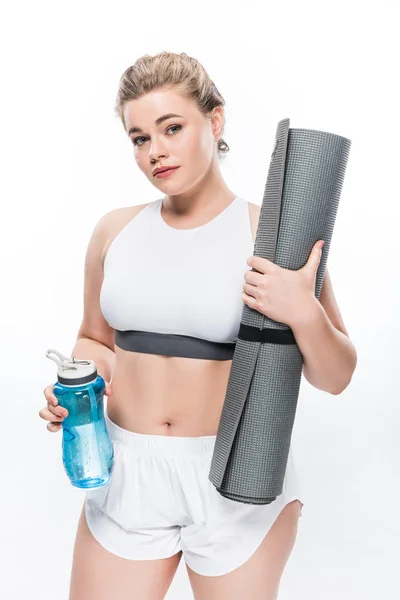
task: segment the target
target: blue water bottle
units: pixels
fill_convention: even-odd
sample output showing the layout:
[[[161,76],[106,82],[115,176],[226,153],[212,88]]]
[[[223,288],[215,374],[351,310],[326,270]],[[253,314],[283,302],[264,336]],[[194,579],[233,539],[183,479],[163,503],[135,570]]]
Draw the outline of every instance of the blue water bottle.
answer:
[[[63,465],[72,485],[79,488],[95,488],[107,485],[111,477],[114,463],[114,448],[106,427],[103,400],[105,388],[105,380],[98,374],[94,361],[66,357],[54,349],[48,349],[45,355],[58,364],[57,378],[58,382],[53,386],[53,393],[57,397],[59,405],[68,410],[68,415],[62,422],[63,433],[62,442],[62,457]]]

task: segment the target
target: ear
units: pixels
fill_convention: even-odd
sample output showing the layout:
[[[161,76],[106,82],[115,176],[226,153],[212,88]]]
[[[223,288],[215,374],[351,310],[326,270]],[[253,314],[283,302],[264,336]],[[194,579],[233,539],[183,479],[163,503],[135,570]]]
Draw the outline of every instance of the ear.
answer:
[[[212,112],[211,121],[214,138],[216,142],[221,138],[223,131],[225,123],[225,117],[224,108],[221,106],[216,106]]]

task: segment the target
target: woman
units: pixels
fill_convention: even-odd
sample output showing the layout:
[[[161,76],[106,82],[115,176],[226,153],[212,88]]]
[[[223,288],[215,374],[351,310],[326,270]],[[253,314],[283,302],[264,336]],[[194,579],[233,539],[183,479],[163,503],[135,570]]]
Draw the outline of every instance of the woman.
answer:
[[[121,77],[116,109],[133,147],[137,165],[163,196],[154,202],[112,210],[99,220],[89,243],[85,264],[84,315],[72,356],[93,359],[106,382],[106,423],[115,448],[115,466],[110,484],[87,492],[76,535],[69,600],[164,599],[183,553],[195,600],[255,598],[269,600],[276,599],[281,575],[295,542],[302,501],[291,452],[282,494],[268,505],[251,505],[224,498],[207,479],[244,303],[291,326],[304,357],[304,375],[315,386],[336,395],[348,385],[355,367],[356,355],[336,304],[327,270],[319,301],[314,296],[315,274],[322,254],[317,242],[304,269],[289,271],[253,255],[260,207],[233,194],[223,180],[218,160],[229,148],[221,137],[224,126],[223,98],[199,62],[185,54],[163,52],[154,57],[144,56]],[[50,422],[47,429],[58,432],[67,412],[59,406],[50,386],[44,391],[49,405],[38,414]]]

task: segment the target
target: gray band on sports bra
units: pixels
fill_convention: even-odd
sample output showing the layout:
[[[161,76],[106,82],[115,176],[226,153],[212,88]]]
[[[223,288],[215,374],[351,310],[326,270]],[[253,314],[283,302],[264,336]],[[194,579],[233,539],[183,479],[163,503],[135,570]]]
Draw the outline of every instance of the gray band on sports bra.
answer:
[[[220,343],[190,336],[131,330],[121,331],[115,329],[115,345],[125,350],[146,353],[180,357],[195,358],[213,360],[231,360],[235,349],[236,343]]]

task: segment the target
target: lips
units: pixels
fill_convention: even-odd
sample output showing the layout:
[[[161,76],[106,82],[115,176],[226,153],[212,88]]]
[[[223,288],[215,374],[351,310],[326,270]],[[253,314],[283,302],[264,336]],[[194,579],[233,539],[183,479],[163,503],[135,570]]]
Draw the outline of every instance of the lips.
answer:
[[[173,170],[174,170],[180,167],[178,166],[174,167],[165,167],[159,168],[154,170],[153,173],[154,176],[158,174],[158,173],[162,173],[166,171]]]

